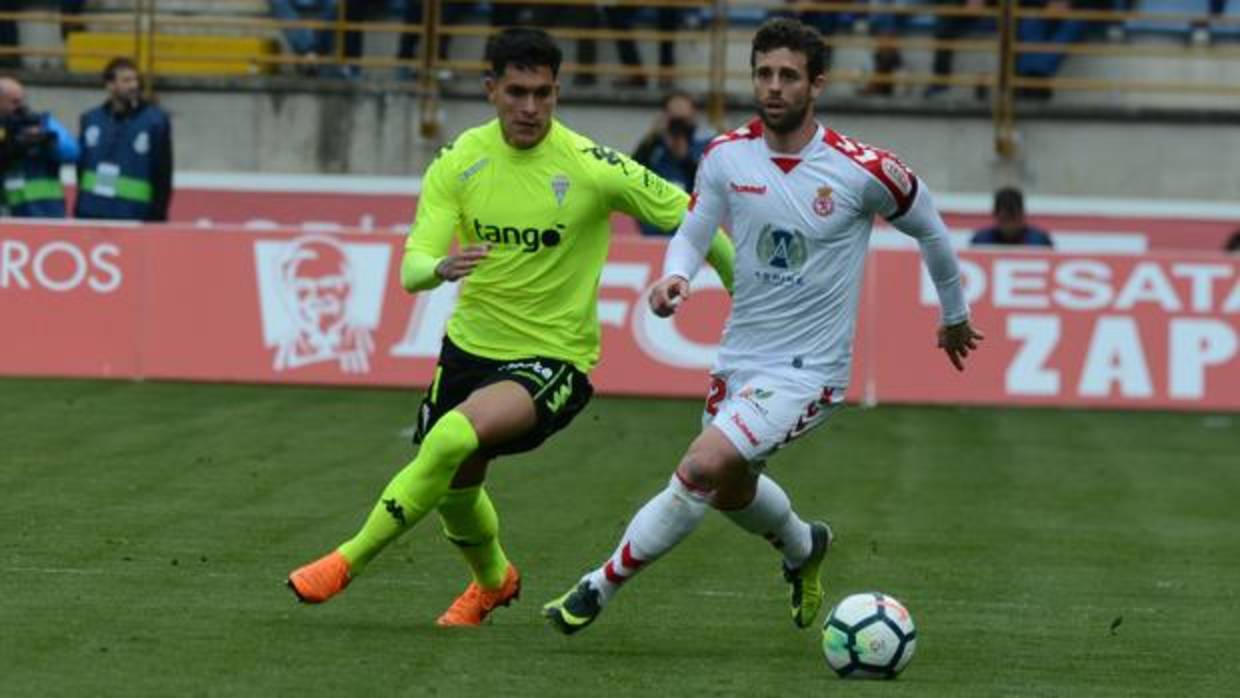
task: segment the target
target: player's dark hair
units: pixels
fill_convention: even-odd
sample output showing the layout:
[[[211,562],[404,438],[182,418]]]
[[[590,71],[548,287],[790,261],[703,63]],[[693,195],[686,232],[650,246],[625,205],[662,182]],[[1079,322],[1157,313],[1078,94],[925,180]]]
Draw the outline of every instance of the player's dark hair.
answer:
[[[111,59],[106,65],[102,73],[102,78],[105,83],[109,83],[115,80],[117,73],[123,70],[130,70],[136,73],[140,73],[137,64],[130,58],[121,56]]]
[[[823,74],[826,68],[826,50],[822,35],[815,29],[793,18],[777,17],[765,21],[758,29],[753,39],[750,62],[751,70],[756,66],[756,54],[769,52],[779,48],[785,48],[805,56],[808,75],[810,82]]]
[[[1023,193],[1018,189],[1013,187],[1005,187],[995,191],[993,206],[993,214],[997,216],[1002,214],[1011,215],[1022,215],[1024,211]]]
[[[549,67],[553,76],[557,77],[562,60],[562,53],[550,35],[540,29],[525,27],[510,27],[488,37],[485,50],[485,61],[490,65],[489,76],[496,79],[502,76],[509,65],[528,70],[543,66]]]

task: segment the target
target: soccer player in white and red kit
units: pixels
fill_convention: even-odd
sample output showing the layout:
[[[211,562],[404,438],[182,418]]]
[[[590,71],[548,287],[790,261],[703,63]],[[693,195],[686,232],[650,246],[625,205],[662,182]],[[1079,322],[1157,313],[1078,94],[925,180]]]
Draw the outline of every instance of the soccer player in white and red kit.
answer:
[[[865,257],[874,217],[880,216],[919,241],[922,257],[936,286],[943,313],[937,341],[958,370],[983,336],[971,327],[956,260],[945,227],[924,184],[893,155],[855,141],[817,123],[812,107],[825,85],[822,36],[796,20],[780,18],[766,22],[756,33],[750,57],[759,118],[713,141],[700,166],[689,210],[667,252],[664,277],[650,293],[652,311],[669,316],[688,295],[713,233],[721,223],[730,230],[736,249],[733,300],[705,407],[703,430],[690,446],[666,488],[637,511],[614,554],[567,593],[544,607],[544,614],[565,634],[589,626],[622,584],[693,532],[709,508],[717,508],[743,529],[764,537],[782,553],[784,576],[791,586],[791,612],[797,627],[811,626],[822,604],[821,566],[832,541],[832,530],[823,522],[806,523],[793,511],[787,494],[762,470],[766,459],[782,446],[819,425],[840,408],[849,381],[855,324]]]

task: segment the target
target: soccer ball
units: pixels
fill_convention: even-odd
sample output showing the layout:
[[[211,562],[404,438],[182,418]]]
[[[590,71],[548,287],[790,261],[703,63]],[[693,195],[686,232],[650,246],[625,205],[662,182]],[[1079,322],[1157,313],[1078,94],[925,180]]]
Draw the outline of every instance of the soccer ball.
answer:
[[[846,597],[833,608],[824,623],[822,643],[828,665],[840,676],[846,678],[893,678],[905,668],[913,656],[916,645],[916,630],[910,614],[898,600],[880,592],[867,592]]]

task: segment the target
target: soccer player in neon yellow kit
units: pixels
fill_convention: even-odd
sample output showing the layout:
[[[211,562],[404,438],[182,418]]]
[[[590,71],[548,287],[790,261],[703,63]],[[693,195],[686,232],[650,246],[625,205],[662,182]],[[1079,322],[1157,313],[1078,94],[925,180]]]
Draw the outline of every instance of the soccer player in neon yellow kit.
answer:
[[[608,248],[611,211],[622,211],[668,231],[675,229],[685,212],[689,196],[624,156],[568,129],[552,117],[558,96],[559,50],[545,31],[513,27],[490,37],[485,53],[491,69],[484,86],[499,118],[467,131],[442,150],[425,174],[415,224],[407,240],[400,282],[410,293],[430,289],[445,281],[463,281],[458,303],[448,325],[439,364],[419,414],[417,456],[389,482],[359,533],[327,555],[290,573],[287,583],[302,602],[321,603],[343,590],[387,544],[436,510],[447,538],[460,547],[474,581],[437,621],[442,626],[479,625],[495,607],[508,604],[520,594],[520,576],[498,543],[498,514],[482,486],[488,464],[496,456],[532,450],[582,410],[593,392],[586,376],[599,359],[598,285]],[[708,257],[730,289],[732,244],[719,232]],[[458,253],[448,254],[454,234],[461,244]]]

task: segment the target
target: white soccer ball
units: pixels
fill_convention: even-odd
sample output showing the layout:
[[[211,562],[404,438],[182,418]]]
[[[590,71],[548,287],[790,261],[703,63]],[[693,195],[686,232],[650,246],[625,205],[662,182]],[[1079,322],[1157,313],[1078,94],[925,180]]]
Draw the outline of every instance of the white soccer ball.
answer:
[[[846,678],[894,678],[907,666],[916,649],[916,630],[911,616],[903,604],[890,596],[879,592],[867,592],[846,597],[831,610],[824,624],[822,643],[828,665],[840,676]]]

